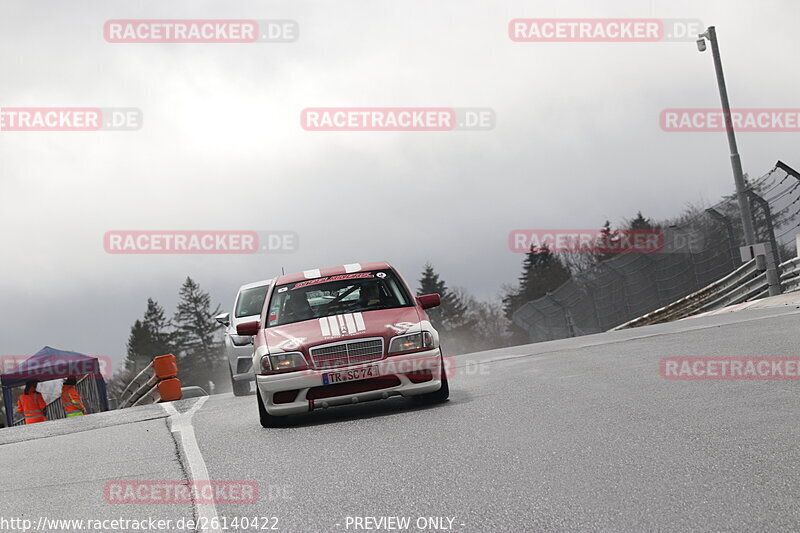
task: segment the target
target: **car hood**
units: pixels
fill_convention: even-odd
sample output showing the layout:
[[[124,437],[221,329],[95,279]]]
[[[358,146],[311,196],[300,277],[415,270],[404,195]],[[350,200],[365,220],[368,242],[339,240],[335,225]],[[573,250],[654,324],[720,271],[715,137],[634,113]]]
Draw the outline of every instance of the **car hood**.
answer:
[[[384,346],[388,347],[390,339],[398,335],[421,331],[420,317],[415,306],[399,308],[334,315],[265,329],[264,333],[269,352],[274,353],[289,351],[298,351],[307,352],[308,348],[322,344],[373,337],[384,337]]]

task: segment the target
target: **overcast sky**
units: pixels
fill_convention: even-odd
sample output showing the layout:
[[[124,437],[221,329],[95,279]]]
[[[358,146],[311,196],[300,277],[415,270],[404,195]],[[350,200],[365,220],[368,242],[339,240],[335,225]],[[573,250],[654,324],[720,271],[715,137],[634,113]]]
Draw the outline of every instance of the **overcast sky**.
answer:
[[[46,345],[122,359],[131,323],[142,315],[148,296],[157,299],[172,313],[182,281],[189,274],[227,310],[240,284],[291,271],[369,260],[389,260],[414,283],[426,261],[432,262],[450,286],[462,286],[482,299],[496,298],[502,284],[515,282],[523,258],[507,249],[508,231],[521,228],[596,228],[607,218],[617,225],[640,210],[655,220],[676,215],[690,202],[714,202],[733,187],[724,133],[665,133],[658,124],[662,108],[719,106],[711,53],[699,54],[694,42],[622,43],[514,43],[508,38],[507,25],[514,18],[694,18],[717,27],[733,107],[798,108],[800,3],[793,1],[606,0],[408,1],[140,1],[46,2],[5,0],[0,6],[0,106],[137,107],[145,121],[139,131],[57,132],[0,132],[0,232],[3,248],[0,264],[0,354],[29,354]],[[288,19],[298,21],[301,38],[289,44],[112,44],[103,39],[103,23],[110,19]],[[112,230],[290,230],[300,235],[299,251],[280,255],[109,255],[103,249],[103,233]],[[495,110],[497,127],[490,131],[402,132],[309,132],[300,127],[300,111],[306,107],[481,107]],[[781,159],[799,168],[798,133],[741,133],[738,138],[745,171],[760,176]]]

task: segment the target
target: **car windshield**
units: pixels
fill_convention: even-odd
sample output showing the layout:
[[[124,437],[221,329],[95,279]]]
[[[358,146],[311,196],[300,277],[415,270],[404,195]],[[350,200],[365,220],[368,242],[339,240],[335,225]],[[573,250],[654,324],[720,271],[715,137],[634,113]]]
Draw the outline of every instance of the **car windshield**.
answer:
[[[269,285],[262,286],[246,289],[241,292],[237,301],[235,312],[235,317],[238,318],[256,315],[260,315]]]
[[[412,301],[392,270],[381,270],[329,276],[297,282],[276,287],[270,302],[267,328],[310,319],[346,313],[410,306]]]

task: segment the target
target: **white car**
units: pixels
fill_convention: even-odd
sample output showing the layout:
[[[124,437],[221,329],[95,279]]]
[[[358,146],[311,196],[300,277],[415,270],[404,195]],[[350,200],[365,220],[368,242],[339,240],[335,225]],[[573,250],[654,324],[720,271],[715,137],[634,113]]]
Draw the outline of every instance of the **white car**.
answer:
[[[209,396],[209,394],[202,387],[196,386],[188,386],[186,387],[182,387],[181,390],[182,395],[181,399],[198,398],[198,397]]]
[[[216,316],[215,320],[225,326],[224,337],[225,349],[228,360],[233,392],[237,396],[244,396],[251,392],[254,379],[254,372],[252,366],[252,357],[253,353],[252,336],[238,336],[236,329],[237,325],[259,319],[268,289],[274,279],[269,279],[242,285],[239,289],[233,307],[233,317],[227,312]]]

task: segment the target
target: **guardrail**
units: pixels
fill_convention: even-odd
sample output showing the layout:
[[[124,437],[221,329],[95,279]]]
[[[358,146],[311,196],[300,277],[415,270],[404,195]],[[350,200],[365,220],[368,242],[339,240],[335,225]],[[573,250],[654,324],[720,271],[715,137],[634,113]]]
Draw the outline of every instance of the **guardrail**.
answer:
[[[181,383],[177,376],[178,371],[176,359],[173,353],[154,357],[150,364],[146,367],[126,386],[120,397],[119,408],[123,408],[146,404],[173,401],[181,399]]]
[[[768,296],[768,285],[765,272],[758,270],[754,258],[718,281],[712,283],[705,287],[670,304],[615,327],[610,330],[614,331],[675,320],[696,314]],[[800,256],[779,264],[780,279],[783,292],[790,292],[800,290]]]
[[[751,260],[721,279],[668,305],[646,314],[613,328],[612,331],[653,324],[679,319],[697,312],[706,304],[719,295],[725,293],[748,281],[757,275],[755,260]]]
[[[796,257],[781,264],[781,274],[780,278],[782,287],[785,292],[792,292],[800,289],[800,257]]]

